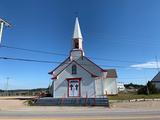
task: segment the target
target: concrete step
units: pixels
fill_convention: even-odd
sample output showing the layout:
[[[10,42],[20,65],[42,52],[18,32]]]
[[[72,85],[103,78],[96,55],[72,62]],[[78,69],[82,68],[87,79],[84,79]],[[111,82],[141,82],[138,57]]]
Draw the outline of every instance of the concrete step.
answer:
[[[107,98],[86,98],[88,99],[84,98],[53,98],[49,97],[51,98],[43,98],[37,99],[34,105],[43,106],[54,106],[58,105],[67,106],[109,106],[109,103]]]

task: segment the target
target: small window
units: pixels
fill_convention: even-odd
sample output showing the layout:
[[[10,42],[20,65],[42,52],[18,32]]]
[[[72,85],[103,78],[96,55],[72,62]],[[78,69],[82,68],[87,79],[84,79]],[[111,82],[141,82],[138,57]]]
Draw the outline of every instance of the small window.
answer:
[[[77,41],[75,41],[75,48],[78,49],[79,47],[79,42]]]
[[[76,65],[73,65],[72,68],[72,74],[77,74],[77,69]]]

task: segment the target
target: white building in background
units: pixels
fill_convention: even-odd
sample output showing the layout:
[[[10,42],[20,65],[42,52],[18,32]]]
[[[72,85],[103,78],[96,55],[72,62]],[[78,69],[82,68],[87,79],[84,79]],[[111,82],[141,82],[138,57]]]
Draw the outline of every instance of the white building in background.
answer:
[[[118,92],[125,91],[125,87],[123,82],[118,82],[117,84]]]
[[[52,93],[54,98],[58,98],[81,97],[85,97],[92,98],[97,97],[95,98],[101,97],[107,94],[108,95],[114,95],[118,94],[117,84],[116,77],[117,79],[117,74],[115,69],[103,69],[94,63],[86,57],[83,48],[83,39],[80,28],[78,18],[76,18],[75,26],[74,30],[73,37],[72,49],[68,58],[57,67],[49,73],[52,77],[53,82],[52,83]]]

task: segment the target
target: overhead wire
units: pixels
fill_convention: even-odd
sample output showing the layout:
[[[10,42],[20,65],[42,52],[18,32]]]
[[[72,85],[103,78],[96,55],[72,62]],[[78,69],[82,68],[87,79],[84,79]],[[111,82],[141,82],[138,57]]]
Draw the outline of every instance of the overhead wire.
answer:
[[[13,49],[25,51],[37,53],[46,54],[54,55],[65,56],[65,57],[69,55],[60,53],[46,51],[38,50],[30,49],[18,47],[3,45],[0,46],[1,47],[11,49]],[[88,58],[92,59],[105,61],[116,62],[132,63],[142,63],[142,60],[141,62],[139,61],[133,61],[123,60],[111,59],[101,58],[91,57],[89,56]]]
[[[52,54],[57,55],[66,56],[68,55],[64,54],[52,52],[45,51],[39,50],[30,49],[17,47],[4,45],[0,45],[0,47],[2,47],[12,49],[21,50],[25,51],[38,53],[45,54],[49,54],[54,55]]]
[[[62,63],[57,61],[53,61],[39,60],[32,59],[18,58],[8,57],[4,57],[0,56],[0,59],[7,60],[14,60],[18,61],[31,62],[45,63],[52,63],[59,64]],[[112,67],[125,68],[129,68],[126,66],[117,66],[103,65],[98,65],[101,66]],[[83,65],[90,66],[92,65],[80,63],[80,65]],[[65,63],[63,64],[67,64],[69,63]]]

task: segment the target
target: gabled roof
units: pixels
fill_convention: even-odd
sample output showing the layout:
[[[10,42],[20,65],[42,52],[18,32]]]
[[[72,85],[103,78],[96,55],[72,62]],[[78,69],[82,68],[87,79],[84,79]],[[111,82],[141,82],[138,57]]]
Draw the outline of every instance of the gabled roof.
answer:
[[[160,72],[158,72],[156,76],[150,81],[154,82],[160,82]]]
[[[97,65],[87,58],[88,57],[83,56],[83,58],[81,58],[75,61],[76,60],[70,61],[70,58],[68,58],[57,67],[53,70],[50,72],[49,73],[49,74],[53,74],[54,75],[54,79],[55,78],[65,69],[72,63],[74,62],[76,64],[82,68],[90,74],[91,74],[92,77],[100,77],[104,74],[101,73],[106,72],[107,72],[107,74],[106,78],[117,78],[117,74],[115,69],[103,69]]]
[[[107,76],[105,77],[110,78],[117,78],[117,73],[115,69],[106,69],[107,73]]]
[[[89,72],[97,76],[102,76],[102,72],[105,71],[100,67],[88,59],[87,57],[83,56],[83,58],[81,58],[75,61],[76,63],[80,65],[88,71],[91,71]],[[50,72],[49,73],[49,74],[53,74],[54,72],[55,75],[65,68],[66,68],[67,65],[71,62],[69,56],[68,58],[53,70]]]
[[[54,71],[54,78],[55,78],[64,70],[71,64],[73,63],[73,62],[79,66],[87,72],[93,77],[98,77],[98,76],[92,73],[86,69],[81,65],[75,61],[74,60],[70,62],[67,63],[69,64],[66,63],[65,67],[64,67],[60,70],[55,73],[55,72],[58,68],[50,72],[49,73],[49,74],[53,74]],[[59,65],[59,67],[60,67],[60,66]]]
[[[77,62],[83,66],[84,68],[98,76],[102,76],[102,72],[104,72],[104,70],[93,62],[86,57],[84,56],[83,55],[83,59],[79,59],[75,62]]]
[[[54,71],[55,75],[57,73],[60,71],[61,71],[61,69],[65,68],[68,64],[70,60],[69,56],[67,59],[66,59],[53,70],[48,73],[49,74],[53,74]]]

